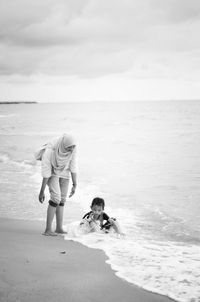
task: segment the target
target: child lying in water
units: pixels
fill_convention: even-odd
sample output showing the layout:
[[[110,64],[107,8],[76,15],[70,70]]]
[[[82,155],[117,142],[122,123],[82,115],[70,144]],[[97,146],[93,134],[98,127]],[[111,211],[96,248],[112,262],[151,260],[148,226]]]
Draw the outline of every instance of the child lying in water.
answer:
[[[80,226],[82,228],[87,232],[103,231],[103,232],[107,233],[111,230],[113,230],[117,233],[123,235],[125,234],[123,234],[117,221],[115,218],[110,218],[104,211],[105,203],[103,199],[98,197],[97,197],[93,199],[91,206],[91,211],[85,214],[82,219]]]

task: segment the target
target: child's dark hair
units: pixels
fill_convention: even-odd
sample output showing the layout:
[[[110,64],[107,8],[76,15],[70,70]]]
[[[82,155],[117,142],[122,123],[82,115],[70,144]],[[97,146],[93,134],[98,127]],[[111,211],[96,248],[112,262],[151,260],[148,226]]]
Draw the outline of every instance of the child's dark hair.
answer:
[[[95,198],[94,198],[92,202],[91,207],[96,206],[94,205],[101,206],[104,210],[105,204],[104,199],[97,197]]]

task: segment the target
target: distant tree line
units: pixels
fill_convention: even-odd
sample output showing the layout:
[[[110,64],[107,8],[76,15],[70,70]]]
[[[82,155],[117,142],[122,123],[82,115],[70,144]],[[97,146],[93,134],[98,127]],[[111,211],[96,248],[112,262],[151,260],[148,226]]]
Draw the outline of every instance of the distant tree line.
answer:
[[[34,101],[4,101],[6,102],[2,101],[4,102],[0,102],[0,106],[2,104],[34,104],[38,102]]]

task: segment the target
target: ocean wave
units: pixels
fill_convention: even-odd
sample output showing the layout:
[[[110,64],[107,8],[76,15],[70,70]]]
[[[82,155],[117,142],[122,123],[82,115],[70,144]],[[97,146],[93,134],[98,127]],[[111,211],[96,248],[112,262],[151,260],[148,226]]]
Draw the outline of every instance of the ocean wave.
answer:
[[[4,115],[0,114],[0,118],[9,118],[15,116],[17,115],[15,114],[2,114]]]
[[[68,226],[69,236],[65,236],[65,240],[72,240],[77,241],[91,248],[102,249],[109,258],[106,262],[111,265],[112,268],[117,276],[127,281],[152,292],[164,295],[181,302],[197,302],[200,295],[200,282],[199,278],[200,264],[200,248],[194,245],[186,246],[170,242],[148,241],[140,237],[132,239],[128,234],[124,239],[115,236],[107,234],[92,233],[84,235],[77,231],[78,222]]]
[[[0,162],[5,163],[6,163],[10,160],[9,159],[8,155],[4,154],[0,154]]]
[[[46,131],[35,132],[31,131],[32,132],[22,132],[12,133],[14,132],[8,133],[0,132],[0,135],[5,136],[51,136],[51,137],[55,136],[59,136],[60,134],[60,132]]]
[[[36,184],[40,184],[41,182],[41,174],[39,170],[39,166],[38,169],[38,170],[33,173],[30,177],[34,182],[34,186]]]
[[[34,167],[37,166],[37,161],[34,159],[30,160],[26,159],[22,161],[17,161],[13,160],[8,156],[10,155],[4,154],[0,154],[0,162],[4,164],[8,164],[13,165],[21,169],[22,168],[27,171],[28,171]]]
[[[106,213],[111,214],[118,219],[123,231],[126,235],[123,239],[113,234],[103,234],[97,233],[83,234],[78,229],[79,222],[74,222],[66,226],[69,232],[65,239],[79,242],[91,248],[100,249],[104,251],[109,258],[106,262],[110,264],[116,275],[121,278],[146,290],[170,297],[172,299],[182,302],[197,302],[200,295],[200,246],[182,235],[182,239],[187,239],[185,240],[176,241],[176,236],[169,238],[161,228],[162,237],[158,237],[154,236],[154,228],[149,231],[148,226],[148,221],[145,222],[145,217],[141,218],[140,211],[123,208],[113,208],[106,205]],[[84,209],[88,210],[88,201],[90,196],[99,189],[91,184],[83,186],[80,196],[85,194],[85,198],[79,200]],[[159,224],[162,220],[162,226],[170,224],[170,228],[174,220],[158,209],[154,209],[159,218]],[[185,220],[177,219],[177,225],[181,222]],[[155,222],[156,226],[157,229],[157,222]]]
[[[166,213],[165,211],[162,211],[158,208],[154,208],[156,209],[146,211],[145,218],[143,222],[141,217],[141,219],[143,226],[144,229],[150,225],[151,225],[151,230],[153,234],[165,239],[165,240],[169,241],[178,242],[183,242],[187,244],[191,243],[192,244],[199,244],[200,242],[200,231],[193,226],[194,225],[188,224],[188,223],[186,219],[182,217],[178,217],[174,215]],[[147,222],[148,219],[148,224]]]
[[[143,114],[139,115],[137,115],[130,117],[126,120],[115,121],[114,120],[112,124],[115,126],[134,126],[135,124],[139,119],[139,121],[143,120],[141,121],[147,121],[145,120],[150,121],[148,120],[152,121],[156,121],[157,119],[156,117],[150,116]]]

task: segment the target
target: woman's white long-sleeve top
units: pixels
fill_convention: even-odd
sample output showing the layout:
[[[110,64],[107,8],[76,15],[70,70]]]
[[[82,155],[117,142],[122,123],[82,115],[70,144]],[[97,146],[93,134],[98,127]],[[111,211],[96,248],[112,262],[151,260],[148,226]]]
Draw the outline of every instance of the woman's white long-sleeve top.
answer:
[[[54,150],[55,141],[52,141],[52,142],[48,144],[44,153],[42,157],[41,167],[42,177],[47,178],[51,177],[52,175],[64,178],[69,179],[71,175],[71,173],[75,173],[77,172],[76,155],[76,148],[74,149],[72,153],[68,155],[64,169],[54,168],[51,161],[52,153]]]

